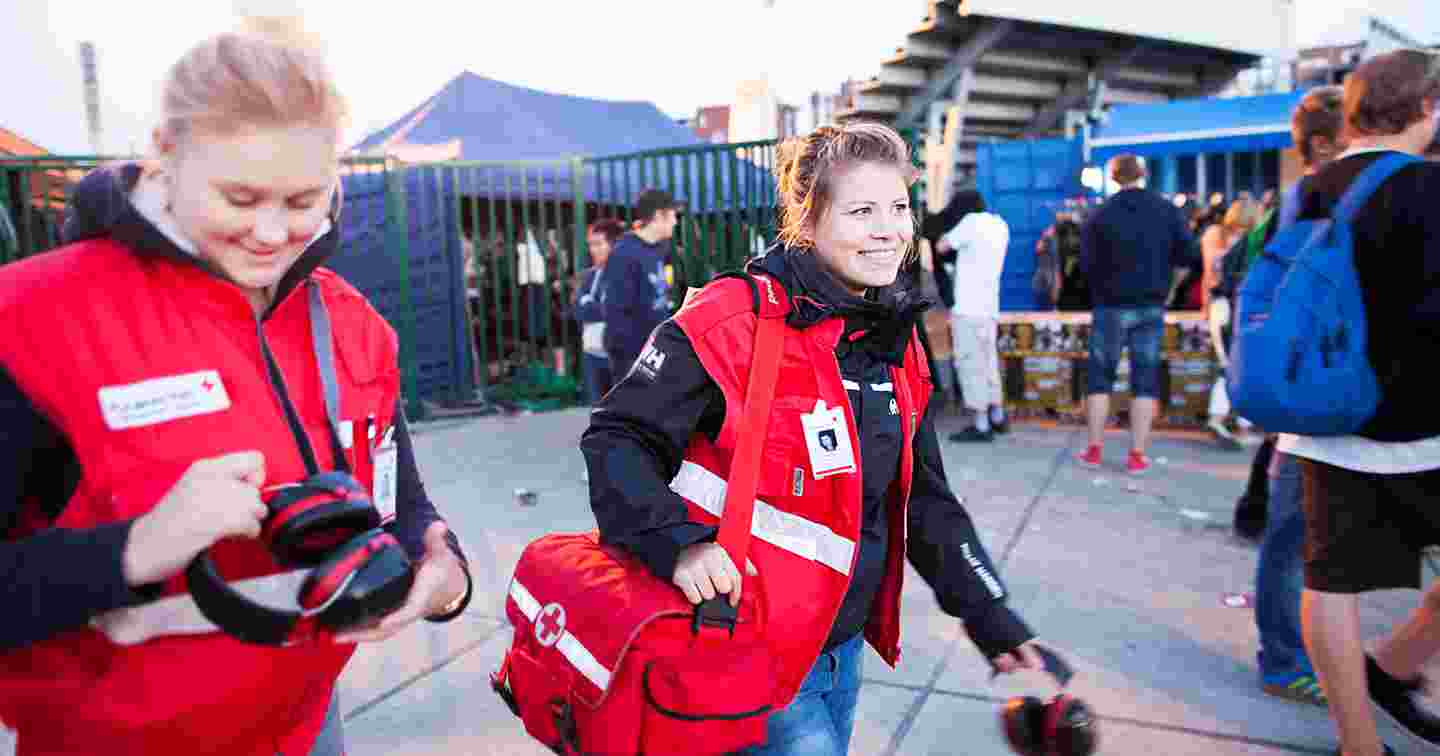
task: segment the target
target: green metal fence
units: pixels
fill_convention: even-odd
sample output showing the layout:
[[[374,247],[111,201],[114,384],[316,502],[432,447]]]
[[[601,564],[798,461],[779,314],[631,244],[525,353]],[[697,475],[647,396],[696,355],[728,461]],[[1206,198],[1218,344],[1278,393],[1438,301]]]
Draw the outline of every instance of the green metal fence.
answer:
[[[646,188],[664,188],[682,204],[667,271],[677,307],[688,287],[699,287],[719,273],[738,268],[775,239],[774,141],[657,150],[569,160],[403,164],[378,158],[353,158],[342,162],[348,197],[341,224],[342,246],[335,265],[373,300],[399,332],[405,391],[411,413],[423,418],[426,409],[417,401],[424,389],[449,379],[446,399],[457,399],[477,387],[490,399],[539,410],[574,403],[579,397],[579,328],[571,313],[580,276],[590,264],[585,228],[599,218],[617,218],[630,226],[639,194]],[[111,160],[89,156],[0,158],[0,264],[58,247],[69,192],[85,173]],[[434,278],[452,276],[464,296],[467,340],[455,339],[451,364],[465,367],[464,381],[435,375],[424,349],[449,342],[426,330],[435,327],[427,295],[450,283]],[[359,259],[386,269],[384,274],[351,275]],[[384,193],[383,203],[361,200],[366,185]],[[369,183],[349,179],[382,174]]]

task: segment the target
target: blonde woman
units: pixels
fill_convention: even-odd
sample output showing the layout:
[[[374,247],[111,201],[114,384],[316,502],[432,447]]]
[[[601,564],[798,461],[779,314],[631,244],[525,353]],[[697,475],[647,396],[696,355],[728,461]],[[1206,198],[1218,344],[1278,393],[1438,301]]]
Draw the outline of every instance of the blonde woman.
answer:
[[[0,343],[0,421],[6,445],[1,470],[0,606],[0,720],[18,732],[18,754],[102,753],[120,756],[185,752],[255,756],[338,756],[344,749],[333,687],[359,641],[384,639],[421,618],[439,621],[459,616],[470,596],[469,576],[457,541],[431,505],[420,482],[400,404],[396,334],[359,292],[320,265],[338,248],[338,143],[344,108],[325,63],[307,47],[266,33],[225,33],[198,43],[173,66],[164,85],[164,120],[156,130],[153,162],[109,167],[88,176],[75,191],[65,247],[0,269],[0,314],[10,335]],[[394,519],[378,534],[363,533],[365,550],[402,548],[416,568],[403,604],[376,623],[333,629],[295,620],[280,645],[242,642],[203,620],[181,574],[202,550],[211,554],[219,579],[283,589],[287,574],[263,527],[275,524],[261,490],[336,470],[354,469],[354,483],[337,502],[370,499]],[[333,326],[327,338],[312,329],[323,310]],[[394,459],[395,476],[375,474],[383,458]],[[372,427],[377,444],[343,431]]]

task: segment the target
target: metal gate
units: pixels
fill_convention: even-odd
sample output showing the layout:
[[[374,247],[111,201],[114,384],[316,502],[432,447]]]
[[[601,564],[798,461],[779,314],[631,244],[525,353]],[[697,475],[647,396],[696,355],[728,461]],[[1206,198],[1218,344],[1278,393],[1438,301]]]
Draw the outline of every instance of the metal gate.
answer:
[[[700,286],[721,272],[738,268],[775,239],[774,141],[644,151],[622,155],[550,161],[405,163],[381,158],[352,158],[342,161],[341,249],[328,264],[360,289],[398,331],[407,410],[418,420],[437,407],[460,407],[493,401],[534,410],[566,406],[579,399],[579,327],[572,317],[575,288],[591,257],[585,241],[587,224],[602,217],[631,222],[635,200],[644,188],[664,188],[683,205],[667,270],[678,307],[687,287]],[[0,264],[58,247],[69,192],[85,173],[110,161],[106,158],[50,156],[0,159]]]

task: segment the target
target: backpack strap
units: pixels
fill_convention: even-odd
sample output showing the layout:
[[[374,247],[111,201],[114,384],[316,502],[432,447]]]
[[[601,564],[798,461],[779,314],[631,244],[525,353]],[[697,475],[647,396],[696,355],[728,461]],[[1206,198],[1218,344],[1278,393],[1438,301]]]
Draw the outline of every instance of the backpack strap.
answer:
[[[1367,167],[1349,186],[1336,205],[1331,216],[1348,223],[1353,221],[1354,216],[1375,191],[1392,175],[1411,163],[1420,162],[1419,158],[1406,153],[1390,152]]]

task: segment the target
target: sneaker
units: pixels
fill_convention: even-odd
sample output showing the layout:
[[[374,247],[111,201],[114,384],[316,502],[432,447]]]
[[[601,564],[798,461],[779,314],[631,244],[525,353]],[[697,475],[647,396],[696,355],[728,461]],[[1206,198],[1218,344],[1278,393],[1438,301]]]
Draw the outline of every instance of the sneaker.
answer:
[[[1240,440],[1236,438],[1226,426],[1219,419],[1211,419],[1207,424],[1207,428],[1222,448],[1234,451],[1242,450],[1246,447]]]
[[[1326,707],[1328,703],[1325,695],[1313,673],[1300,673],[1292,676],[1288,679],[1281,679],[1274,682],[1262,682],[1262,689],[1266,694],[1293,701]]]
[[[1103,460],[1102,447],[1097,445],[1092,445],[1087,447],[1085,452],[1076,456],[1077,463],[1087,467],[1096,468],[1101,467]]]
[[[1133,475],[1142,475],[1149,471],[1151,467],[1151,463],[1148,457],[1144,454],[1136,450],[1132,450],[1129,455],[1127,462],[1127,472]]]
[[[999,435],[1008,434],[1010,431],[1010,425],[1008,419],[997,423],[992,420],[992,429],[995,434]]]
[[[1407,682],[1396,679],[1381,669],[1371,656],[1366,654],[1366,671],[1368,692],[1373,707],[1382,719],[1387,719],[1419,744],[1433,748],[1440,744],[1440,720],[1416,702],[1416,698],[1421,694],[1423,679]]]
[[[973,426],[963,431],[950,434],[947,438],[953,442],[990,442],[994,440],[994,432],[989,430],[982,431]]]

